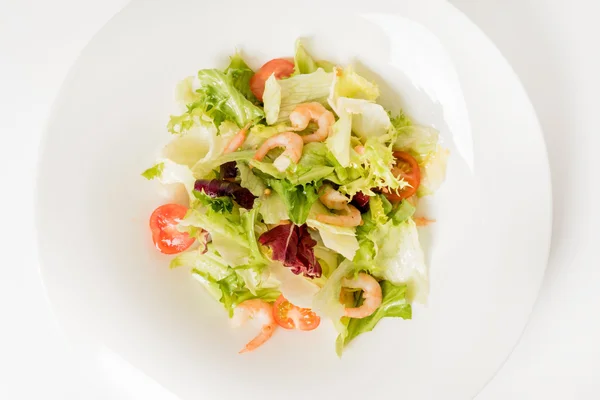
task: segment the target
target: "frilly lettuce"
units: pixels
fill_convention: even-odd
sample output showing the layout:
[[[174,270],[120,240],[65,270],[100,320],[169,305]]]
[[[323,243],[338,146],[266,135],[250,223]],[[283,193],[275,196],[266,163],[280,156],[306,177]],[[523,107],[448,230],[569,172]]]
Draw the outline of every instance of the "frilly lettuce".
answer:
[[[199,108],[206,115],[213,119],[216,125],[226,120],[235,122],[240,128],[244,126],[249,122],[257,121],[263,118],[264,114],[262,110],[247,99],[244,96],[233,84],[232,77],[216,69],[206,69],[198,71],[198,89],[195,91],[200,95],[197,101],[188,106],[188,114]]]
[[[388,190],[395,190],[403,188],[407,184],[402,179],[398,179],[392,174],[391,169],[395,161],[391,147],[385,144],[378,138],[369,138],[364,144],[365,152],[361,155],[354,153],[353,168],[355,173],[359,174],[359,177],[340,186],[339,191],[351,197],[360,192],[370,196],[374,196],[373,188],[388,188]]]
[[[264,265],[259,263],[238,268],[231,268],[212,243],[207,245],[207,252],[203,253],[197,250],[188,251],[180,254],[173,259],[170,265],[171,268],[182,267],[191,267],[193,275],[207,290],[216,300],[221,301],[231,316],[236,305],[247,299],[258,298],[273,302],[280,294],[278,288],[279,282]]]

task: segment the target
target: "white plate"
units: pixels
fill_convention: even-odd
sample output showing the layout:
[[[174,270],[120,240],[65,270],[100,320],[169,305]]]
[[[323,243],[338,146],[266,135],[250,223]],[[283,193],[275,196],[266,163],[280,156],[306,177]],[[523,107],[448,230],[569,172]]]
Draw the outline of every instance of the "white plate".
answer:
[[[39,173],[37,217],[43,277],[57,317],[87,359],[105,363],[107,353],[116,355],[182,399],[245,396],[265,398],[304,398],[315,395],[336,398],[377,398],[392,394],[411,399],[471,398],[485,385],[511,351],[527,321],[544,272],[550,237],[550,181],[543,139],[531,105],[512,70],[487,38],[455,8],[441,1],[357,1],[243,2],[219,5],[215,2],[181,1],[133,2],[104,28],[85,49],[63,86],[47,131]],[[313,55],[341,63],[355,62],[359,71],[381,83],[384,104],[394,110],[402,107],[419,122],[437,127],[452,152],[446,183],[424,208],[438,222],[421,236],[427,248],[431,277],[431,293],[428,307],[415,307],[413,321],[383,320],[374,331],[357,339],[340,360],[334,353],[334,330],[326,325],[313,333],[281,332],[260,350],[242,357],[236,353],[253,332],[232,330],[220,305],[211,300],[184,270],[168,271],[168,258],[156,254],[150,242],[146,219],[161,200],[139,173],[152,163],[159,145],[165,141],[165,124],[173,106],[172,91],[177,81],[201,68],[222,67],[237,46],[254,68],[274,56],[291,56],[295,38],[304,36]]]

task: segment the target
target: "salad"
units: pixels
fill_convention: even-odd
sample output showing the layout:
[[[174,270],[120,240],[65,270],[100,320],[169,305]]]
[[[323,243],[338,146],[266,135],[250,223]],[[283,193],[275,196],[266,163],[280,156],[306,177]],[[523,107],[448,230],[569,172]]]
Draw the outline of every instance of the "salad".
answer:
[[[155,164],[141,175],[179,189],[184,195],[181,201],[159,206],[150,217],[151,240],[161,253],[175,255],[169,267],[185,267],[238,325],[251,318],[260,322],[261,330],[240,352],[250,352],[265,343],[275,333],[294,329],[309,331],[318,328],[323,318],[331,320],[339,333],[335,344],[338,355],[358,336],[373,329],[382,318],[412,319],[411,302],[425,303],[428,293],[428,275],[417,228],[434,222],[424,217],[414,217],[419,198],[434,193],[444,179],[448,150],[440,145],[436,129],[415,124],[400,110],[388,110],[378,103],[379,87],[349,67],[313,59],[298,40],[293,59],[274,58],[254,72],[236,52],[225,69],[205,69],[177,84],[176,97],[182,108],[180,115],[171,116],[167,126],[172,138]]]

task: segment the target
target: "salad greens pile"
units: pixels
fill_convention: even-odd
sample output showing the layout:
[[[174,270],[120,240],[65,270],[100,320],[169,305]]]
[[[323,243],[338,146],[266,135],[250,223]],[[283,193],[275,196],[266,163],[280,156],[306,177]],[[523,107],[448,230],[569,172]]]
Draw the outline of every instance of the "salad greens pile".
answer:
[[[238,305],[251,298],[273,303],[282,295],[297,307],[310,307],[315,315],[331,319],[339,333],[336,344],[338,354],[359,335],[372,330],[381,319],[388,317],[411,319],[411,302],[425,302],[428,294],[428,273],[414,217],[418,197],[433,194],[444,180],[448,151],[440,145],[437,130],[415,124],[400,110],[388,110],[376,102],[380,93],[377,84],[366,79],[350,66],[342,68],[330,62],[314,60],[298,40],[293,63],[289,60],[288,73],[251,69],[239,53],[233,54],[226,69],[205,69],[177,84],[176,95],[182,113],[170,117],[166,128],[172,135],[156,163],[141,175],[164,184],[186,188],[185,214],[178,218],[170,241],[155,242],[160,251],[170,254],[178,253],[169,266],[191,268],[192,274],[232,317]],[[304,131],[295,130],[289,118],[296,108],[307,103],[321,103],[335,118],[325,141],[304,143],[300,159],[283,169],[272,162],[283,152],[273,148],[264,159],[256,159],[256,150],[268,140],[285,132],[295,132],[301,136],[315,131],[320,125],[316,116]],[[381,304],[365,318],[348,318],[345,309],[363,306],[365,296],[361,290],[344,287],[343,281],[360,273],[375,278],[381,288]],[[331,209],[323,196],[328,189],[342,196],[345,211]],[[185,235],[189,248],[177,247],[175,251],[165,251],[160,247],[176,244],[178,235]],[[226,151],[242,129],[246,137],[236,151]],[[350,209],[360,211],[359,223],[347,222]],[[257,93],[254,86],[259,79],[262,91]],[[408,158],[417,164],[402,163]],[[337,218],[341,223],[329,223]]]

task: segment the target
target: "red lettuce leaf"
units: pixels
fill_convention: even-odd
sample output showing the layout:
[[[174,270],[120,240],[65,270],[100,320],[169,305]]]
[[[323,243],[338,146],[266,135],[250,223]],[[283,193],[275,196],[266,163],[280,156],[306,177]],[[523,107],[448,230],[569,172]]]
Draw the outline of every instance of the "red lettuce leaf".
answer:
[[[243,208],[248,209],[252,209],[256,198],[248,189],[244,188],[238,183],[214,179],[212,180],[196,180],[194,187],[195,190],[202,192],[211,197],[216,197],[227,196],[231,197]]]
[[[284,224],[276,227],[262,234],[259,239],[259,243],[270,247],[272,251],[272,259],[282,261],[283,265],[291,269],[293,273],[297,275],[302,274],[307,277],[314,278],[320,277],[322,273],[321,267],[314,254],[314,246],[318,243],[310,237],[306,224],[300,226],[293,224]]]
[[[234,180],[237,176],[238,171],[237,167],[237,163],[235,161],[231,161],[223,164],[220,166],[219,177],[221,180],[225,180],[229,181]]]

